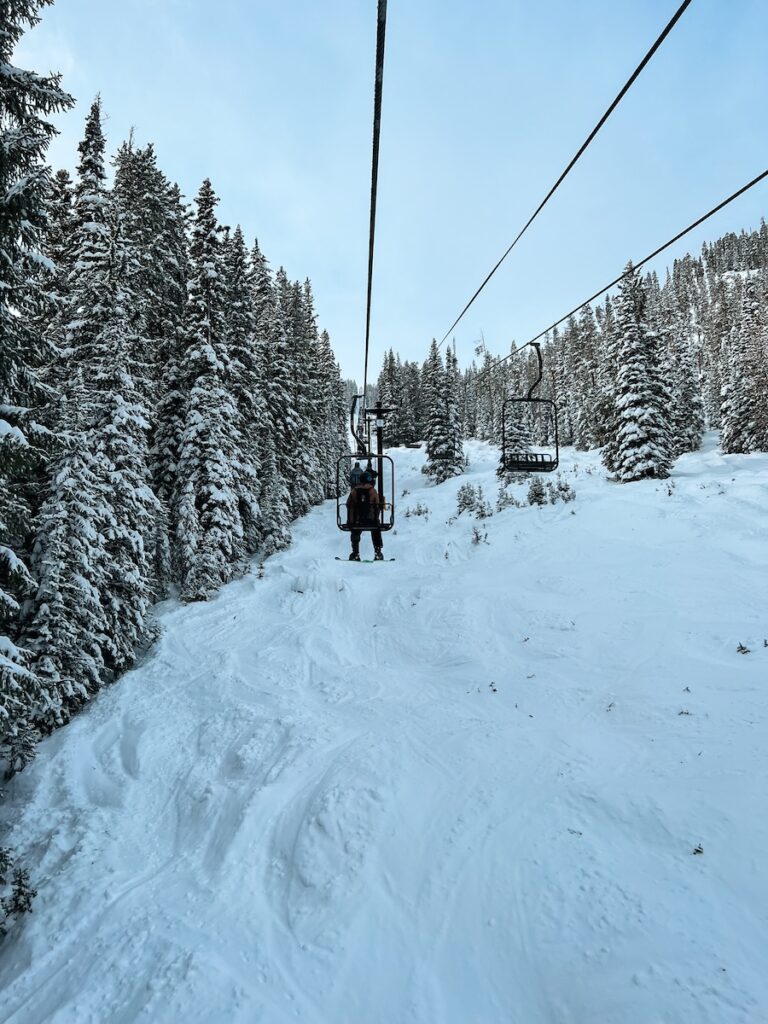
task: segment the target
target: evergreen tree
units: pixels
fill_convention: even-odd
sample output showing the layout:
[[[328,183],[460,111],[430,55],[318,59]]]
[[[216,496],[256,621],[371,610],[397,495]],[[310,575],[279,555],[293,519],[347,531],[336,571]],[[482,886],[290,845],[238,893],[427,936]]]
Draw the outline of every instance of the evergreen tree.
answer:
[[[186,265],[185,212],[176,186],[172,185],[158,167],[154,147],[136,148],[132,138],[121,146],[115,159],[115,179],[112,198],[115,219],[120,233],[123,264],[122,278],[131,307],[127,312],[133,335],[133,377],[144,402],[155,401],[168,348],[173,347],[179,333],[186,301]]]
[[[238,411],[228,386],[229,368],[226,348],[225,287],[222,267],[220,230],[214,213],[218,200],[207,178],[199,190],[190,251],[190,271],[184,331],[185,348],[181,373],[186,400],[173,505],[180,571],[182,597],[188,600],[208,599],[222,584],[232,579],[243,550],[243,525],[239,509],[237,483],[241,442]]]
[[[262,550],[264,558],[290,545],[291,537],[286,518],[286,510],[290,501],[290,496],[278,470],[274,439],[268,435],[262,453],[262,472],[260,505],[261,513]]]
[[[458,407],[458,372],[455,354],[449,349],[446,355],[445,369],[435,339],[433,339],[423,378],[428,411],[427,432],[427,460],[422,471],[433,478],[438,484],[463,472],[463,454]]]
[[[643,282],[630,263],[620,284],[617,308],[617,342],[619,365],[616,387],[616,415],[613,434],[603,452],[603,461],[622,483],[649,477],[664,478],[668,476],[672,459],[669,420],[670,397],[662,379],[658,336],[650,330],[646,318],[646,294]]]
[[[349,452],[348,430],[347,425],[348,415],[344,399],[344,389],[339,368],[334,356],[327,331],[322,331],[317,342],[318,364],[317,383],[322,416],[319,432],[320,444],[319,448],[321,462],[326,482],[324,498],[336,497],[336,468],[338,460]]]
[[[277,473],[272,492],[274,506],[273,515],[278,516],[282,529],[272,535],[290,541],[287,525],[291,517],[291,499],[289,485],[293,478],[293,459],[300,440],[300,426],[292,400],[291,363],[289,344],[283,317],[280,310],[275,289],[267,262],[256,241],[251,254],[251,284],[260,391],[267,407],[259,449],[265,454],[270,443]],[[277,506],[283,502],[278,514]],[[265,480],[270,475],[266,469]]]
[[[0,3],[0,242],[0,752],[7,757],[10,770],[20,769],[31,754],[33,727],[45,701],[39,680],[29,668],[28,653],[17,643],[20,635],[20,601],[33,584],[26,566],[29,517],[34,511],[29,485],[36,473],[43,437],[32,410],[51,397],[41,383],[40,370],[50,356],[37,315],[43,305],[39,270],[49,265],[43,250],[47,196],[50,190],[50,173],[43,160],[55,130],[47,118],[73,104],[71,98],[61,90],[59,75],[44,77],[12,65],[13,52],[26,29],[38,23],[45,0],[6,0]]]
[[[418,364],[407,360],[403,365],[402,372],[402,403],[400,409],[399,424],[401,443],[406,444],[415,444],[424,439],[424,427],[423,402],[421,388],[421,379]]]
[[[693,344],[690,334],[690,310],[687,306],[682,310],[678,307],[677,294],[668,280],[661,294],[657,308],[655,329],[664,344],[664,352],[662,360],[662,371],[673,399],[669,414],[672,448],[673,456],[700,449],[704,428],[704,413],[698,369],[693,350]]]
[[[126,314],[132,303],[128,291],[119,284],[121,254],[117,246],[112,277],[112,313],[97,339],[88,400],[89,428],[85,438],[93,473],[108,510],[103,536],[105,577],[99,591],[106,619],[105,666],[110,674],[119,673],[133,665],[137,648],[144,637],[146,614],[152,592],[152,568],[149,554],[155,533],[157,502],[150,488],[148,457],[149,414],[133,377],[131,355],[135,342]]]
[[[63,309],[65,343],[60,350],[60,378],[67,381],[68,440],[57,461],[40,517],[34,551],[34,564],[39,581],[28,630],[29,644],[48,695],[47,725],[54,725],[66,720],[109,677],[131,665],[143,630],[149,587],[145,548],[155,509],[148,483],[146,448],[147,415],[130,374],[137,348],[131,314],[136,304],[124,282],[130,280],[130,258],[104,188],[104,147],[99,100],[91,107],[82,144],[75,207],[74,258]]]
[[[243,524],[245,549],[247,553],[256,553],[261,541],[259,497],[261,458],[259,450],[259,430],[266,412],[266,404],[261,393],[250,277],[249,259],[241,228],[237,226],[223,253],[225,300],[225,331],[229,389],[236,405],[238,414],[240,444],[235,466],[235,482],[240,518]]]
[[[38,309],[39,327],[43,332],[58,321],[66,292],[66,283],[72,270],[74,229],[73,208],[74,190],[70,175],[67,170],[59,170],[49,180],[46,199],[47,217],[46,250],[50,261],[41,268],[41,285],[45,298]]]
[[[744,287],[738,325],[732,329],[726,351],[726,373],[721,411],[722,434],[721,439],[722,450],[726,453],[760,451],[768,451],[768,410],[766,399],[768,392],[768,318],[765,312],[765,297],[754,277],[749,277]]]

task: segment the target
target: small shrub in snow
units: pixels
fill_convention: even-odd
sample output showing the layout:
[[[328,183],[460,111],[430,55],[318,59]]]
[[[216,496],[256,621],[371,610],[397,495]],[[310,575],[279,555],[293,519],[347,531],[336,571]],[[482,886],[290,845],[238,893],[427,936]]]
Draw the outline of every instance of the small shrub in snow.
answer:
[[[4,779],[7,781],[23,769],[34,759],[36,752],[36,745],[39,735],[28,728],[18,729],[15,734],[7,737],[2,752],[5,763]]]
[[[547,504],[547,495],[543,484],[541,480],[538,476],[534,476],[530,484],[527,497],[529,505],[537,505],[541,506]]]
[[[556,504],[558,501],[569,502],[574,500],[576,496],[575,490],[558,472],[556,482],[548,481],[546,486],[548,501],[552,504]]]
[[[477,526],[473,526],[472,538],[472,543],[476,545],[483,543],[489,544],[488,539],[487,531],[481,529]]]
[[[493,515],[493,510],[490,504],[486,499],[482,487],[478,485],[474,510],[477,519],[486,519]]]
[[[469,483],[465,483],[460,486],[457,492],[457,514],[460,515],[465,511],[472,511],[476,505],[477,497],[477,493],[475,487]]]
[[[496,511],[499,512],[511,507],[522,507],[523,503],[519,501],[516,497],[507,490],[503,482],[499,487],[496,502]]]
[[[484,519],[493,515],[493,509],[485,497],[481,484],[476,487],[471,484],[463,484],[457,492],[457,516],[466,511],[480,519]]]
[[[31,910],[32,902],[36,894],[36,890],[30,886],[28,873],[20,867],[14,867],[10,852],[7,848],[0,847],[0,938],[6,934],[12,922]]]
[[[407,518],[414,516],[421,516],[428,517],[429,513],[429,508],[420,502],[418,502],[416,506],[412,508],[410,507],[406,508],[404,515]]]

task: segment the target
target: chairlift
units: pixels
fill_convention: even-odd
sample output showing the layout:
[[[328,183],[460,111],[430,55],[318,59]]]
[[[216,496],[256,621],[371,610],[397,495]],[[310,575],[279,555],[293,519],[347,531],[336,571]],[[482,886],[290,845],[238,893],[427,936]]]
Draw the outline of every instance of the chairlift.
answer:
[[[534,397],[534,393],[543,377],[543,363],[539,343],[531,343],[536,351],[538,363],[538,377],[529,389],[527,396],[522,398],[507,398],[502,404],[502,467],[504,471],[525,473],[554,471],[559,466],[559,445],[557,407],[552,400]]]
[[[348,533],[353,529],[368,532],[375,530],[386,532],[395,526],[395,505],[394,494],[395,480],[393,459],[383,453],[383,435],[384,417],[389,410],[378,404],[372,409],[363,410],[365,421],[361,423],[356,422],[357,401],[363,396],[356,396],[353,400],[350,416],[350,430],[357,446],[357,453],[342,456],[337,460],[336,475],[336,516],[338,529]],[[379,498],[380,513],[378,521],[367,524],[361,523],[349,524],[348,519],[346,501],[351,489],[358,484],[365,473],[372,473]],[[366,423],[376,425],[377,451],[372,451],[370,443],[365,443],[370,433],[362,434]]]

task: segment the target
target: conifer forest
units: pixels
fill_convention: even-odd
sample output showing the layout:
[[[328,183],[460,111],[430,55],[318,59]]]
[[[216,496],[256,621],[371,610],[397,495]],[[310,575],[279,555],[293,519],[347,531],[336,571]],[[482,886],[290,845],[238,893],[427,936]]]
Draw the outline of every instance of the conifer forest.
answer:
[[[723,454],[768,451],[768,228],[763,221],[756,230],[730,234],[704,246],[701,255],[676,259],[662,284],[655,272],[641,276],[629,262],[616,292],[600,304],[586,305],[560,329],[548,334],[542,344],[546,371],[537,394],[554,401],[559,409],[561,443],[583,451],[601,449],[604,466],[620,481],[667,477],[676,456],[699,449],[705,428],[720,430]],[[401,359],[391,348],[385,356],[378,380],[378,394],[393,410],[388,438],[394,446],[426,440],[428,459],[425,470],[439,482],[462,472],[461,441],[466,437],[501,443],[502,402],[509,395],[525,395],[537,376],[534,352],[503,363],[481,343],[471,364],[462,372],[450,343],[442,353],[434,341],[422,366]],[[534,441],[545,442],[549,421],[543,418],[531,427]]]
[[[192,196],[164,168],[164,142],[133,131],[115,145],[103,96],[72,97],[65,75],[16,65],[18,48],[55,0],[0,0],[0,1019],[12,1021],[311,1021],[317,1024],[476,1024],[578,1022],[749,1024],[768,1019],[768,988],[753,960],[768,932],[763,910],[768,832],[756,804],[764,751],[755,723],[766,722],[765,509],[768,438],[768,224],[730,211],[744,227],[687,249],[678,240],[768,175],[764,173],[645,259],[627,263],[613,283],[533,339],[456,336],[454,329],[506,257],[502,257],[442,340],[377,337],[369,350],[386,2],[379,2],[364,372],[354,378],[333,319],[325,317],[317,266],[274,266],[264,241],[221,216],[227,200],[197,162]],[[508,251],[517,243],[652,57],[691,3],[686,1]],[[64,115],[79,126],[69,170],[55,166],[51,153]]]
[[[46,164],[46,149],[54,131],[47,118],[72,104],[58,76],[47,78],[11,66],[12,50],[23,32],[38,19],[45,2],[15,0],[1,4],[0,61],[4,69],[0,115],[0,497],[0,746],[9,776],[25,767],[38,737],[68,721],[102,686],[130,667],[152,638],[150,606],[173,593],[186,601],[204,600],[243,571],[252,555],[266,557],[290,544],[290,523],[333,492],[336,460],[347,448],[345,394],[328,335],[317,326],[311,283],[291,280],[282,266],[273,273],[257,241],[216,220],[217,195],[205,179],[191,204],[163,173],[153,146],[126,140],[112,156],[106,152],[101,101],[95,98],[84,126],[75,180]]]

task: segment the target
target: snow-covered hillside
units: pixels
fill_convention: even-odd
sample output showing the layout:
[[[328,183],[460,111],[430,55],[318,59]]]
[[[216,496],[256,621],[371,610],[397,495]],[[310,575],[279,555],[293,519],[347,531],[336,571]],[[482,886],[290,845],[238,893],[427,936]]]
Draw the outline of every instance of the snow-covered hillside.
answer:
[[[165,635],[146,662],[96,699],[88,711],[43,744],[36,763],[14,781],[4,813],[16,822],[10,838],[40,889],[33,912],[0,951],[0,1019],[18,1024],[308,1022],[315,1024],[749,1024],[768,1021],[768,805],[766,795],[768,703],[768,455],[721,457],[709,437],[706,451],[679,459],[671,483],[608,484],[595,453],[564,458],[564,474],[578,492],[574,503],[507,509],[480,523],[456,512],[456,491],[468,480],[495,498],[494,450],[471,442],[469,474],[435,488],[420,474],[421,451],[396,451],[400,523],[384,544],[394,563],[356,565],[333,560],[348,550],[328,504],[296,525],[294,546],[208,603],[160,608]],[[429,515],[406,515],[421,503]]]

